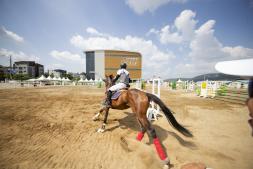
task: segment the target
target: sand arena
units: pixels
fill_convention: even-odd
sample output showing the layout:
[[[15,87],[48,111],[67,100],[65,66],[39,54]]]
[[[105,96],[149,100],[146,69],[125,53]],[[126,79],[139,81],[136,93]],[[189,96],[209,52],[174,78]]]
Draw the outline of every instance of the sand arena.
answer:
[[[146,134],[142,142],[137,142],[135,138],[139,128],[134,115],[130,109],[123,111],[115,110],[111,110],[108,119],[107,129],[105,133],[96,133],[96,129],[101,126],[101,121],[95,122],[91,120],[93,116],[98,110],[104,95],[104,89],[100,89],[93,87],[81,86],[69,87],[54,87],[7,89],[0,89],[0,168],[7,169],[65,169],[132,169],[161,168],[161,164],[154,148]],[[194,138],[186,138],[173,129],[164,117],[152,123],[170,159],[174,169],[178,169],[184,164],[190,162],[203,162],[209,167],[215,169],[252,169],[253,163],[252,159],[253,155],[253,140],[250,129],[247,123],[248,117],[248,111],[246,106],[226,103],[215,100],[199,98],[190,93],[186,93],[178,91],[170,91],[162,88],[161,97],[165,104],[173,110],[178,121],[192,131]]]

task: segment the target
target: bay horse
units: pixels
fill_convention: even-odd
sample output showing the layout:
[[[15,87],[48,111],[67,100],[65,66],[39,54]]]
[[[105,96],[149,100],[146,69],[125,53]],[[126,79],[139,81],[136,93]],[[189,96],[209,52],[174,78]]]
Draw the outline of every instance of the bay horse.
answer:
[[[135,113],[140,127],[140,131],[137,136],[137,140],[141,141],[143,137],[146,132],[153,138],[153,143],[154,143],[159,156],[161,160],[165,161],[167,163],[169,162],[167,157],[164,151],[156,134],[156,132],[147,118],[146,114],[149,107],[151,101],[152,101],[159,105],[159,106],[163,112],[167,119],[170,124],[177,130],[184,135],[188,137],[193,137],[193,136],[190,131],[177,122],[176,118],[173,115],[171,111],[163,102],[161,102],[163,101],[153,94],[149,93],[134,88],[132,89],[121,90],[121,94],[118,98],[117,100],[112,100],[111,108],[114,109],[122,110],[126,109],[131,108],[133,113]],[[99,132],[104,132],[110,108],[104,107],[93,117],[93,120],[97,120],[99,117],[101,113],[105,111],[104,119],[103,122],[102,127],[97,130]],[[106,93],[110,87],[114,85],[113,80],[113,75],[109,75],[108,77],[106,74],[106,79],[104,79],[106,89]]]

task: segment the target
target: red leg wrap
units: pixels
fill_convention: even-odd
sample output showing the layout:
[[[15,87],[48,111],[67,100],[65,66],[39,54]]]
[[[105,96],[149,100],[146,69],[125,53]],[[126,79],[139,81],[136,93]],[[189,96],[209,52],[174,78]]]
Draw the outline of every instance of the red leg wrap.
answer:
[[[158,154],[161,160],[165,160],[167,157],[162,147],[158,138],[155,138],[153,141],[154,144],[156,148]]]
[[[140,132],[139,132],[136,138],[138,141],[141,141],[144,136],[144,133]]]

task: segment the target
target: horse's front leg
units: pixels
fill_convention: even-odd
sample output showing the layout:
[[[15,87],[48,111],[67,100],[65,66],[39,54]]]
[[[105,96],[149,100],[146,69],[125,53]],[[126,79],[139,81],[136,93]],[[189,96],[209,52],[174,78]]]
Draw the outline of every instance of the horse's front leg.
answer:
[[[103,123],[101,127],[102,128],[100,128],[96,131],[102,133],[106,130],[105,129],[107,121],[107,119],[109,112],[109,108],[106,108],[105,110],[105,114]]]
[[[97,112],[95,116],[93,116],[92,120],[95,121],[99,120],[99,118],[103,111],[105,111],[105,108],[101,108],[103,109],[100,109],[98,113]]]

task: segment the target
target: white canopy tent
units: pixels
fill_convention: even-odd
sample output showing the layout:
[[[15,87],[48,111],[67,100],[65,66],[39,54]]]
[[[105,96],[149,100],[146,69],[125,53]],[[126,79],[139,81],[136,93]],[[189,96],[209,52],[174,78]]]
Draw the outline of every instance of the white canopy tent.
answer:
[[[61,77],[59,77],[55,78],[59,81],[62,81]]]
[[[26,81],[30,82],[35,82],[37,80],[35,79],[30,79]]]
[[[52,79],[49,75],[46,79],[50,81],[54,79],[53,78]]]
[[[42,76],[35,80],[38,81],[47,81],[48,80],[44,75],[40,75]]]
[[[80,83],[85,82],[82,77],[78,82],[82,82]]]

